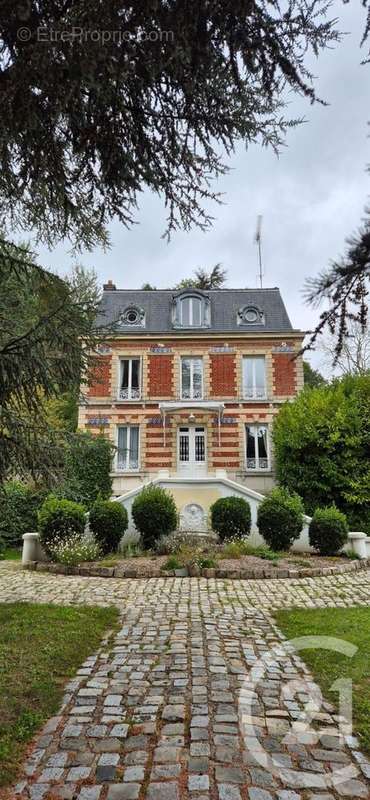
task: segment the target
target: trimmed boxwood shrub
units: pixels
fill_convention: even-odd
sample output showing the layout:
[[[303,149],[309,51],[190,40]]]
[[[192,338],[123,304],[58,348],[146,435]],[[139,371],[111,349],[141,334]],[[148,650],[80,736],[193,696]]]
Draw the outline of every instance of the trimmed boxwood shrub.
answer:
[[[333,505],[328,507],[319,508],[315,511],[309,527],[309,537],[310,545],[322,555],[334,555],[340,551],[348,539],[348,525],[346,516]]]
[[[48,553],[48,544],[59,540],[64,539],[72,533],[83,533],[85,528],[85,507],[70,500],[58,499],[50,495],[45,501],[38,512],[38,528],[40,535],[40,541]]]
[[[121,540],[128,526],[128,517],[126,509],[121,503],[114,501],[97,500],[93,505],[90,511],[89,518],[89,522],[90,528],[103,553],[105,554],[116,551]]]
[[[136,528],[140,532],[144,548],[150,549],[154,546],[159,537],[172,532],[177,527],[177,509],[172,495],[161,487],[150,484],[141,491],[136,497],[132,506],[132,515]]]
[[[295,493],[290,493],[285,489],[281,487],[277,487],[270,492],[259,505],[257,515],[257,522],[260,534],[271,549],[275,551],[288,550],[296,539],[299,538],[303,525],[303,520],[304,508],[301,498]]]
[[[211,506],[211,520],[212,530],[219,534],[222,541],[230,539],[235,537],[240,538],[249,535],[251,524],[251,512],[249,503],[242,498],[231,496],[228,497],[220,498]]]

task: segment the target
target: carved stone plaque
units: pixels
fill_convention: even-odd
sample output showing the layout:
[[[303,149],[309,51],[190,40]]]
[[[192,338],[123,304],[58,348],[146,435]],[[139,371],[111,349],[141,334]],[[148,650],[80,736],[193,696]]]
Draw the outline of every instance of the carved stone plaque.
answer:
[[[207,532],[207,515],[204,509],[199,505],[195,503],[190,503],[183,508],[180,514],[180,529],[184,531],[196,531]]]

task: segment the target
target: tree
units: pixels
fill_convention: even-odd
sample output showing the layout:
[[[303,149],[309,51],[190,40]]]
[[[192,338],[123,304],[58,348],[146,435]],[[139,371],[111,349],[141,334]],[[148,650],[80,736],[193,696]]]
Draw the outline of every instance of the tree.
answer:
[[[351,327],[353,323],[357,324],[365,335],[368,319],[368,305],[367,301],[369,290],[370,268],[370,208],[366,208],[365,213],[365,218],[362,225],[356,234],[347,239],[347,247],[344,257],[338,261],[333,261],[328,269],[323,271],[319,276],[308,281],[306,287],[306,298],[308,303],[316,308],[325,300],[329,306],[321,312],[318,324],[304,349],[312,349],[318,338],[323,332],[328,331],[335,343],[333,350],[333,363],[337,364],[345,349],[345,344],[351,335]]]
[[[156,290],[156,287],[151,285],[151,284],[147,282],[142,285],[141,290],[146,291],[151,291]]]
[[[311,515],[317,507],[333,504],[346,514],[352,530],[361,530],[370,533],[370,376],[349,376],[322,386],[301,392],[292,402],[283,405],[274,423],[273,435],[276,471],[278,482],[291,491],[296,491],[303,499],[306,512]]]
[[[9,475],[28,476],[51,483],[62,460],[63,432],[49,425],[47,403],[66,394],[77,397],[82,373],[88,377],[91,366],[96,362],[95,349],[104,336],[105,328],[94,328],[98,299],[93,287],[93,281],[79,269],[74,272],[70,280],[64,280],[38,266],[32,253],[27,246],[18,247],[0,239],[0,483]]]
[[[208,273],[204,268],[199,268],[194,272],[195,278],[186,278],[179,282],[174,288],[178,290],[186,288],[194,288],[203,290],[218,289],[223,287],[226,279],[227,271],[222,269],[220,263],[217,263]]]
[[[306,386],[313,387],[317,387],[322,385],[325,383],[325,379],[319,371],[314,369],[308,361],[303,360],[304,384],[306,388]]]
[[[337,369],[344,375],[348,375],[365,374],[370,371],[370,329],[367,323],[363,326],[354,320],[350,319],[347,324],[347,329],[348,333],[343,341],[341,352],[337,354],[336,349],[337,342],[335,335],[330,334],[319,341],[319,347],[326,358],[328,365],[335,361]]]
[[[266,0],[212,0],[206,4],[193,0],[138,0],[133,4],[120,0],[41,0],[37,3],[2,0],[0,12],[1,49],[0,84],[2,107],[0,122],[1,160],[0,182],[1,222],[22,230],[36,230],[40,238],[51,245],[64,236],[83,247],[107,242],[106,224],[115,216],[125,225],[131,225],[137,206],[137,196],[145,187],[163,196],[168,212],[167,232],[196,224],[203,228],[212,220],[204,208],[207,198],[218,198],[209,181],[227,170],[219,152],[231,153],[238,139],[247,144],[257,140],[278,149],[287,127],[300,121],[285,119],[282,109],[290,89],[315,101],[314,83],[308,67],[309,57],[339,39],[335,20],[328,18],[327,0],[290,0],[272,5]]]

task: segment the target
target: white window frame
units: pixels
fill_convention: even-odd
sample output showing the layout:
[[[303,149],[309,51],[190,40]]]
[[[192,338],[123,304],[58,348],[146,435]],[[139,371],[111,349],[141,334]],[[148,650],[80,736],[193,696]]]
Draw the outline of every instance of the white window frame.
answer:
[[[269,424],[262,422],[256,422],[246,422],[244,425],[244,443],[245,465],[246,472],[257,473],[262,473],[271,472],[271,461],[270,438]],[[267,467],[262,467],[258,466],[254,467],[248,466],[247,459],[247,427],[254,428],[255,432],[254,436],[255,442],[256,463],[258,464],[259,460],[258,445],[258,439],[257,432],[259,427],[266,428],[267,459]]]
[[[119,400],[123,402],[132,401],[137,401],[141,400],[142,392],[142,360],[140,356],[134,356],[121,356],[119,359],[119,382],[117,395]],[[132,396],[132,361],[139,361],[139,380],[138,395],[135,397]],[[121,391],[122,378],[123,362],[128,361],[129,365],[128,380],[128,397],[123,399],[120,395]]]
[[[202,356],[197,356],[193,355],[189,356],[183,355],[180,358],[180,390],[181,400],[185,400],[194,401],[202,400],[204,396],[204,364]],[[182,370],[184,360],[188,360],[192,362],[190,370],[190,397],[186,399],[183,395],[183,368]],[[194,361],[200,361],[201,365],[201,396],[194,398]]]
[[[141,455],[141,446],[140,425],[127,423],[128,424],[123,424],[117,425],[116,444],[117,448],[116,459],[116,471],[120,473],[127,472],[131,473],[135,473],[140,471]],[[131,428],[138,428],[138,466],[134,468],[129,466],[130,439],[131,437]],[[119,453],[118,448],[119,430],[119,429],[126,428],[127,430],[127,446],[126,463],[124,467],[119,464]]]
[[[183,327],[193,327],[198,328],[203,326],[204,322],[204,317],[205,311],[203,298],[192,296],[187,295],[180,299],[180,325]],[[200,304],[200,324],[194,324],[193,320],[194,318],[193,305],[194,301]],[[185,301],[189,301],[189,322],[185,325],[183,321],[183,304]]]
[[[242,358],[242,370],[243,392],[243,399],[251,400],[255,399],[259,400],[263,400],[267,398],[267,385],[266,362],[266,357],[263,355],[258,356],[245,354]],[[257,395],[256,376],[256,360],[260,360],[263,359],[264,365],[264,395]],[[248,388],[253,392],[248,395],[247,390],[245,370],[245,364],[247,360],[252,362],[252,387]]]

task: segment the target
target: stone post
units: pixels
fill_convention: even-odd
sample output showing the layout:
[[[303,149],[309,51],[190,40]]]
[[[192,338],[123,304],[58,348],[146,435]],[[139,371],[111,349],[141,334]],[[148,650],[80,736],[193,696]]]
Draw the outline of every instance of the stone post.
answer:
[[[39,534],[36,532],[28,532],[23,535],[22,564],[32,561],[46,561],[47,559],[45,554],[41,546],[39,538]]]

